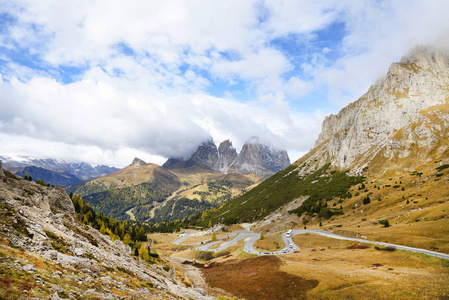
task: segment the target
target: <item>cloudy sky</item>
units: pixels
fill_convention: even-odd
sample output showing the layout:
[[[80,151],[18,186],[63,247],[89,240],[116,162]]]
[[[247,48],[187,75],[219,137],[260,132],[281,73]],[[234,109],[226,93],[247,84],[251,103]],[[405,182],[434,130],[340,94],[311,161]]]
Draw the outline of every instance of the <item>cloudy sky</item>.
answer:
[[[231,139],[238,152],[246,139],[256,135],[288,150],[291,160],[295,160],[312,148],[326,115],[334,113],[361,96],[377,79],[386,73],[391,62],[397,61],[417,44],[443,46],[449,43],[449,1],[441,0],[348,1],[258,0],[230,1],[216,0],[163,1],[79,0],[0,0],[0,155],[42,157],[51,157],[122,167],[129,164],[136,155],[146,161],[162,164],[167,157],[189,154],[201,142],[212,136],[217,144],[225,139]]]

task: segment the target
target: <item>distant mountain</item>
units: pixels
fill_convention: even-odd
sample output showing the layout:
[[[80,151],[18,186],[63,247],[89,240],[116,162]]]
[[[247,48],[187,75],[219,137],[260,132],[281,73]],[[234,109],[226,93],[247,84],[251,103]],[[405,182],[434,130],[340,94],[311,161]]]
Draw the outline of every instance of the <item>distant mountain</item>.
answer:
[[[62,186],[66,186],[77,183],[82,181],[82,180],[71,174],[64,171],[53,171],[38,167],[32,166],[26,166],[23,170],[16,172],[16,175],[22,176],[22,178],[26,174],[30,175],[34,181],[42,179],[46,182],[58,187]]]
[[[105,165],[93,166],[87,163],[81,162],[76,163],[58,159],[37,159],[22,157],[15,159],[5,156],[0,156],[4,168],[21,176],[25,175],[27,173],[32,176],[33,180],[43,179],[47,183],[57,186],[64,186],[108,174],[119,170],[118,168],[106,166]]]
[[[180,188],[181,184],[180,179],[169,171],[155,164],[147,163],[136,157],[130,165],[122,169],[107,175],[73,185],[66,188],[67,191],[75,193],[83,197],[94,209],[107,215],[112,215],[116,218],[123,219],[127,219],[131,216],[140,220],[148,218],[149,211],[154,208],[155,203],[161,203],[174,192]],[[133,208],[133,214],[126,213]]]
[[[232,162],[227,170],[230,173],[251,174],[255,174],[263,176],[270,176],[282,170],[291,164],[287,152],[283,150],[276,149],[268,145],[261,144],[258,137],[253,137],[247,141],[242,148],[242,150],[236,159]]]
[[[184,161],[180,158],[171,158],[162,166],[169,169],[188,170],[194,169],[198,170],[214,170],[226,174],[230,173],[249,174],[255,174],[261,176],[268,177],[290,165],[289,157],[286,151],[261,143],[258,137],[253,137],[244,144],[239,155],[228,139],[221,143],[218,148],[212,140],[205,142],[199,146],[197,150],[189,159]]]

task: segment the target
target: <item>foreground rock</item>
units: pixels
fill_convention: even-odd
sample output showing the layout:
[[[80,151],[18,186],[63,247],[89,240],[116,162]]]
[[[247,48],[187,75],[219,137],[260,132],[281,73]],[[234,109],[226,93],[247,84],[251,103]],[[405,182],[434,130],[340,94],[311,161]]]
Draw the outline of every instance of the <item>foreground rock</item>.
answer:
[[[120,241],[112,242],[109,236],[100,234],[97,230],[75,221],[75,211],[71,200],[62,189],[45,187],[18,177],[0,168],[0,238],[2,255],[7,257],[0,261],[3,270],[8,269],[11,274],[25,273],[34,276],[31,285],[35,287],[25,294],[26,298],[32,295],[39,296],[45,295],[57,300],[61,294],[75,298],[76,295],[88,298],[117,299],[131,298],[136,299],[157,299],[161,298],[176,299],[180,298],[197,299],[208,299],[203,294],[178,282],[171,275],[173,270],[158,264],[150,265],[140,259],[130,255],[131,248]],[[50,274],[45,275],[49,266],[54,266]],[[8,289],[14,290],[14,285],[8,281]],[[33,264],[27,262],[32,258],[38,262]]]

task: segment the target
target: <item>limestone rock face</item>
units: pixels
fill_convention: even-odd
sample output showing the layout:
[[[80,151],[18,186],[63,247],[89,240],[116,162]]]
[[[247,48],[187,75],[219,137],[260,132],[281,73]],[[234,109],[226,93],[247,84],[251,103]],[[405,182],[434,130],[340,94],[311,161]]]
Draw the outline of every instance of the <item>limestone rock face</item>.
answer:
[[[402,159],[416,155],[416,159],[430,160],[429,153],[433,151],[445,151],[441,149],[435,149],[441,140],[447,137],[447,130],[449,123],[449,57],[434,49],[417,47],[409,56],[405,57],[398,63],[393,63],[384,79],[380,80],[374,85],[359,99],[341,110],[338,114],[327,116],[322,125],[322,130],[316,142],[313,150],[301,160],[308,167],[302,168],[301,172],[306,173],[329,162],[335,167],[345,169],[351,169],[353,173],[360,174],[364,167],[382,160]]]

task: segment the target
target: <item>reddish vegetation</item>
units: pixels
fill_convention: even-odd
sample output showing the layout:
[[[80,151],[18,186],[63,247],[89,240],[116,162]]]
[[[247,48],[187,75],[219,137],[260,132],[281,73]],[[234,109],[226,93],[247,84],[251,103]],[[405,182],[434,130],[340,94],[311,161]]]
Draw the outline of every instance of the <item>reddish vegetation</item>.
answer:
[[[12,282],[12,280],[8,278],[4,277],[0,277],[0,286],[2,289],[6,289],[9,288]]]
[[[207,282],[210,286],[222,289],[239,297],[243,297],[249,300],[253,299],[257,300],[270,299],[305,299],[307,291],[316,287],[320,283],[316,280],[307,280],[298,276],[289,274],[278,270],[282,263],[279,257],[273,256],[265,256],[243,260],[233,260],[220,264],[216,267],[202,270]]]
[[[348,246],[347,249],[366,249],[371,247],[367,245],[353,244],[355,245]]]

